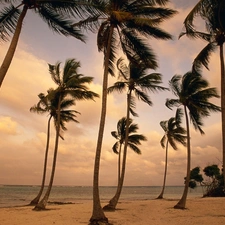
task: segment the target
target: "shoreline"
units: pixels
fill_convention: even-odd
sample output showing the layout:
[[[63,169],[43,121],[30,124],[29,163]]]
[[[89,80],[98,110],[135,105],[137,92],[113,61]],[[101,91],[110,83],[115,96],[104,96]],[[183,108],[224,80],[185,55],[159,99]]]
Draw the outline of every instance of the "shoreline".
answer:
[[[200,224],[209,225],[213,224],[220,225],[224,224],[225,220],[225,198],[219,197],[215,197],[199,198],[195,198],[187,199],[186,210],[174,209],[173,206],[177,203],[178,199],[163,199],[141,200],[129,200],[127,201],[123,200],[118,203],[117,210],[114,212],[105,212],[106,217],[108,217],[110,224],[117,225],[146,225],[150,224],[159,225],[196,225]],[[32,225],[54,224],[55,225],[83,225],[88,223],[92,213],[92,203],[91,199],[86,201],[81,201],[71,204],[47,204],[47,210],[37,212],[32,210],[33,206],[24,206],[0,208],[0,225],[28,225],[32,220]],[[101,206],[104,206],[108,201],[103,201]]]

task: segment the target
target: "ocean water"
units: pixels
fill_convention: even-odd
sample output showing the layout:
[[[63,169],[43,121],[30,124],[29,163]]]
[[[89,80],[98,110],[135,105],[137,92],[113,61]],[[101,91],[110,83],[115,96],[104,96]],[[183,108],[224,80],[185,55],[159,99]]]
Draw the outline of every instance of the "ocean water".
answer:
[[[25,185],[0,185],[0,207],[5,207],[20,206],[29,204],[31,200],[35,198],[40,188],[39,186]],[[61,202],[66,203],[70,202],[74,203],[78,203],[84,200],[92,200],[92,187],[88,186],[53,186],[52,189],[49,200],[51,202]],[[157,197],[161,191],[161,187],[157,186],[124,186],[121,195],[120,200],[140,200],[153,199]],[[164,194],[164,198],[171,199],[178,199],[182,196],[183,190],[183,186],[166,186]],[[116,190],[116,186],[101,186],[100,189],[100,196],[102,201],[107,201],[111,199],[114,195]],[[203,193],[201,187],[197,187],[196,189],[190,189],[188,194],[188,198],[202,197]]]

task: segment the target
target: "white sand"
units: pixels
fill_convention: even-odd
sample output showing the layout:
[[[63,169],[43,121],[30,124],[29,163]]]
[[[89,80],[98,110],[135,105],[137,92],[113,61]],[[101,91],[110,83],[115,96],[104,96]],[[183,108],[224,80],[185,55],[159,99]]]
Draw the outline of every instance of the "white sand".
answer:
[[[187,209],[183,210],[175,209],[173,207],[177,202],[177,200],[156,200],[134,201],[122,201],[118,205],[116,212],[104,212],[108,218],[110,223],[114,225],[225,225],[225,198],[196,198],[187,200]],[[49,205],[46,207],[50,210],[36,212],[31,209],[34,207],[26,207],[0,208],[0,225],[76,225],[87,225],[91,216],[92,210],[92,201],[88,201],[84,202],[80,202],[76,204],[62,205]],[[101,206],[105,206],[103,202]]]

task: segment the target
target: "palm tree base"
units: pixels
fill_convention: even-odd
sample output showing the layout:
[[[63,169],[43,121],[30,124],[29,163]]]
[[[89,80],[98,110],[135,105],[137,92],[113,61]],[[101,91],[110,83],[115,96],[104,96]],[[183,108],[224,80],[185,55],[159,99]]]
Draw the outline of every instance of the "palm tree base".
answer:
[[[178,205],[177,203],[174,207],[174,209],[182,209],[182,210],[186,209],[186,208],[178,203]]]
[[[39,200],[39,198],[36,198],[32,200],[29,204],[29,206],[36,206],[38,204]]]
[[[33,209],[35,211],[39,211],[46,210],[46,208],[44,204],[40,204],[40,203],[36,205]]]
[[[106,218],[98,219],[90,219],[90,223],[87,225],[110,225],[112,224],[108,223],[108,219],[105,217]]]
[[[156,199],[163,199],[163,196],[159,195]]]
[[[108,204],[104,206],[103,209],[104,211],[108,211],[112,212],[116,210],[116,208],[110,204]]]

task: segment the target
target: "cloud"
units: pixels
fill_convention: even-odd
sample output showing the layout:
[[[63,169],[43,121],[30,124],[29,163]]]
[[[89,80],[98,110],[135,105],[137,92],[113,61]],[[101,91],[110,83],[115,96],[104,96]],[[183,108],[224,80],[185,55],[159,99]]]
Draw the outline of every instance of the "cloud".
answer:
[[[17,123],[14,121],[9,117],[0,117],[0,131],[1,135],[14,135],[18,134],[18,130]]]

